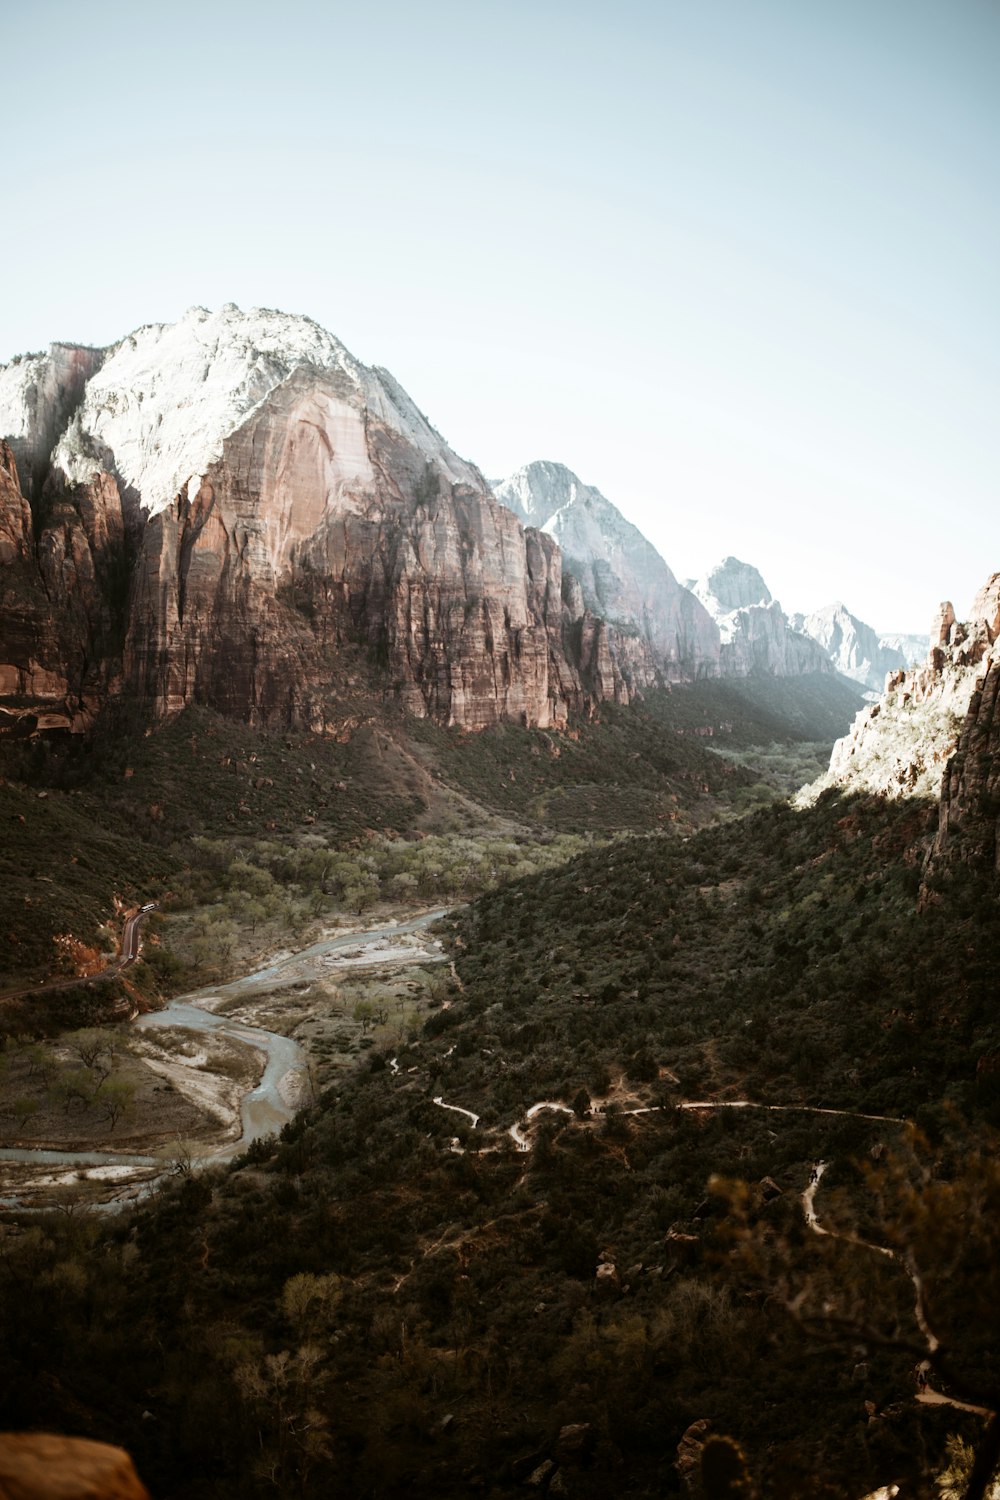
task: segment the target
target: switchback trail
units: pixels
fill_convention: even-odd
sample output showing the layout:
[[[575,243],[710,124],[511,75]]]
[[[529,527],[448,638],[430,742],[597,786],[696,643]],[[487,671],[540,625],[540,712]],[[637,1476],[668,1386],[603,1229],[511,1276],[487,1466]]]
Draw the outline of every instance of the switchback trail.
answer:
[[[933,1355],[940,1347],[940,1342],[927,1322],[923,1285],[920,1275],[912,1264],[890,1248],[866,1241],[855,1235],[838,1233],[823,1226],[815,1210],[815,1197],[822,1178],[829,1164],[821,1161],[814,1166],[811,1180],[802,1193],[803,1212],[807,1224],[814,1233],[865,1249],[891,1260],[905,1272],[913,1285],[915,1296],[915,1319],[926,1341],[928,1354]],[[991,1409],[958,1400],[928,1387],[917,1392],[916,1400],[922,1404],[946,1405],[974,1414],[989,1417],[995,1415]],[[921,1367],[925,1370],[930,1366],[928,1361]]]

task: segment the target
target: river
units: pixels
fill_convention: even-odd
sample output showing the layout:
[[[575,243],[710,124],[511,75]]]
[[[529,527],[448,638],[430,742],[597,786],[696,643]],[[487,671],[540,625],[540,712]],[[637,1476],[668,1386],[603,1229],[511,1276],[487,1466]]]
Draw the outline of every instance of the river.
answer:
[[[211,1008],[260,997],[265,993],[310,981],[329,968],[329,958],[339,954],[348,962],[375,963],[400,956],[392,940],[425,929],[449,909],[437,908],[409,920],[325,938],[298,951],[284,954],[246,975],[220,985],[204,987],[173,999],[163,1010],[142,1015],[134,1023],[137,1028],[175,1027],[201,1033],[213,1033],[248,1044],[264,1055],[266,1065],[258,1082],[241,1100],[241,1133],[238,1139],[211,1149],[197,1159],[201,1164],[227,1160],[291,1121],[308,1091],[308,1062],[303,1048],[291,1038],[232,1020]],[[77,1168],[146,1168],[162,1166],[162,1158],[125,1151],[64,1151],[24,1147],[0,1148],[0,1161]],[[1,1197],[0,1206],[17,1207],[17,1198]]]

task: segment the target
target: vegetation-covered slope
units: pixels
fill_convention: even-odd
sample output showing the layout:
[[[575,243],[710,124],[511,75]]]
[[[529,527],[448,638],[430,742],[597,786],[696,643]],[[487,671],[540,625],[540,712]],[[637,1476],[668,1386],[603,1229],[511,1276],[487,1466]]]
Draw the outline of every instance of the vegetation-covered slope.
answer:
[[[905,1158],[904,1115],[929,1132],[931,1156],[946,1150],[950,1105],[984,1126],[997,1115],[997,903],[973,878],[920,894],[919,860],[934,819],[933,807],[825,798],[808,813],[774,807],[687,840],[662,835],[622,842],[486,896],[453,922],[457,982],[420,1040],[390,1061],[378,1055],[282,1138],[225,1174],[183,1178],[127,1221],[102,1226],[52,1220],[5,1235],[2,1372],[8,1425],[45,1424],[124,1442],[154,1492],[162,1496],[516,1494],[535,1471],[577,1497],[676,1493],[678,1443],[702,1419],[741,1441],[765,1496],[860,1495],[891,1479],[930,1495],[949,1432],[978,1440],[980,1418],[912,1402],[913,1296],[903,1268],[832,1243],[827,1273],[853,1306],[838,1342],[806,1342],[785,1305],[823,1263],[824,1243],[806,1231],[799,1198],[816,1160],[826,1160],[827,1211],[876,1238],[907,1233],[864,1188],[856,1163],[874,1150]],[[951,1359],[982,1389],[998,1372],[974,1280],[964,1330],[952,1320]],[[677,1109],[709,1098],[791,1106],[787,1111]],[[745,1201],[722,1189],[720,1177],[750,1183]],[[887,1335],[864,1334],[872,1302]]]
[[[707,746],[824,739],[833,708],[845,727],[851,705],[840,703],[834,678],[823,681],[833,698],[817,705],[807,681],[779,712],[760,709],[739,689],[711,683],[652,697],[647,707],[605,708],[601,718],[557,735],[505,725],[474,736],[389,712],[367,700],[346,711],[339,736],[263,732],[206,710],[193,708],[153,728],[140,721],[108,721],[88,744],[60,741],[0,742],[0,813],[6,833],[0,847],[0,933],[7,935],[0,967],[0,990],[49,975],[56,958],[54,936],[67,932],[88,943],[102,942],[102,926],[115,917],[115,895],[127,903],[163,897],[198,863],[197,837],[231,841],[234,856],[257,840],[318,838],[333,850],[383,837],[500,828],[532,837],[555,831],[604,834],[671,826],[687,832],[726,809],[737,810],[774,797],[775,777],[713,754]],[[713,740],[690,731],[725,722]],[[800,781],[816,768],[803,756]]]

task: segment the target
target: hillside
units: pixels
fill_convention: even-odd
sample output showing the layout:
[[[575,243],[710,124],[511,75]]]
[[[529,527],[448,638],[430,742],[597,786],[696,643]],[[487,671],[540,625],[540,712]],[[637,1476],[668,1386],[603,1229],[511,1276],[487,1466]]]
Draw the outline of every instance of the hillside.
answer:
[[[276,1143],[219,1174],[181,1181],[119,1226],[47,1224],[8,1243],[14,1277],[4,1281],[6,1422],[40,1421],[124,1442],[159,1496],[263,1494],[265,1466],[282,1493],[321,1493],[332,1481],[363,1494],[517,1494],[527,1474],[548,1461],[579,1496],[673,1492],[678,1444],[696,1419],[740,1440],[767,1496],[859,1494],[942,1461],[946,1432],[978,1433],[977,1418],[916,1408],[907,1398],[913,1355],[903,1342],[868,1348],[859,1392],[855,1330],[845,1341],[806,1342],[754,1260],[731,1260],[726,1248],[763,1237],[801,1286],[827,1262],[803,1237],[798,1199],[814,1161],[827,1160],[835,1215],[863,1214],[868,1234],[891,1234],[853,1165],[873,1148],[904,1151],[903,1127],[865,1117],[913,1118],[939,1144],[953,1127],[948,1110],[1000,1124],[992,1058],[1000,1049],[993,1008],[999,910],[988,889],[940,881],[934,902],[919,911],[920,859],[935,818],[929,806],[827,797],[806,813],[776,807],[685,842],[646,836],[486,896],[452,925],[457,981],[423,1034],[389,1063],[380,1053]],[[951,1355],[974,1381],[994,1378],[993,1354],[969,1347],[967,1319]],[[905,1275],[886,1272],[876,1295],[908,1339]],[[674,1108],[704,1098],[791,1106],[786,1114]],[[755,1183],[745,1208],[729,1207],[719,1177]],[[862,1432],[859,1398],[872,1400],[879,1420]],[[475,1129],[433,1099],[479,1115]],[[61,1287],[57,1337],[52,1336],[51,1293]],[[529,1119],[537,1101],[560,1105]]]
[[[503,724],[476,736],[387,710],[375,695],[356,695],[342,704],[337,735],[321,737],[299,731],[269,732],[197,707],[151,728],[139,714],[110,716],[83,741],[39,738],[0,745],[0,805],[8,831],[0,857],[0,930],[8,934],[0,990],[49,975],[56,957],[55,936],[68,931],[90,946],[107,942],[106,924],[115,920],[115,900],[138,903],[186,886],[202,859],[198,839],[230,841],[234,849],[277,841],[339,848],[431,833],[514,832],[529,842],[557,833],[610,835],[662,826],[686,833],[726,810],[739,811],[795,789],[818,773],[811,744],[829,746],[859,705],[832,680],[800,681],[751,694],[738,684],[698,683],[623,709],[612,705],[562,735]]]
[[[928,799],[825,795],[798,812],[777,801],[747,817],[677,837],[655,831],[588,850],[500,886],[454,914],[444,932],[453,964],[439,971],[424,1029],[385,1048],[375,1039],[294,1124],[224,1167],[178,1180],[118,1222],[7,1219],[3,1417],[122,1442],[159,1496],[327,1493],[331,1485],[370,1495],[518,1495],[526,1482],[583,1497],[679,1493],[709,1429],[737,1440],[764,1497],[861,1495],[892,1481],[929,1496],[959,1433],[974,1448],[983,1430],[975,1413],[913,1401],[912,1364],[925,1346],[906,1269],[835,1237],[856,1235],[916,1259],[942,1345],[931,1386],[982,1404],[1000,1376],[991,1318],[995,1257],[990,1132],[1000,1127],[995,1000],[1000,914],[994,875],[961,858],[926,872],[938,811]],[[572,748],[581,778],[618,764],[630,709],[570,741],[525,732],[516,772],[546,777]],[[491,741],[425,728],[439,761],[490,787],[489,762],[463,758]],[[955,774],[950,816],[957,827],[993,813],[981,778]],[[973,700],[966,754],[993,755],[993,688]],[[722,705],[683,691],[663,695],[698,728]],[[804,1205],[828,1234],[807,1230]]]

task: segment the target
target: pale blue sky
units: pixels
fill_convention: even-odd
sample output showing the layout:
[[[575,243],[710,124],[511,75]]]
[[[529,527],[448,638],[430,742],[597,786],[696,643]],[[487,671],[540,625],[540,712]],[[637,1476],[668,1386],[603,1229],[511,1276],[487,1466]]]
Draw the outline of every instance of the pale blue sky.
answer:
[[[2,0],[5,62],[0,124],[5,211],[0,361],[58,338],[105,344],[144,322],[173,320],[193,303],[275,306],[316,317],[366,362],[388,365],[455,448],[496,478],[538,456],[566,462],[645,530],[680,576],[699,573],[728,552],[757,564],[787,609],[813,609],[838,597],[879,629],[925,630],[938,599],[952,596],[960,615],[987,574],[1000,568],[1000,292],[1000,7],[995,0],[730,0],[495,3],[176,3],[158,9],[102,0]]]

